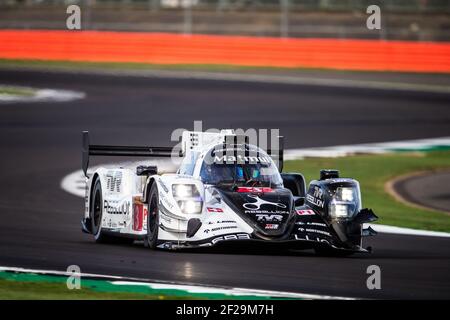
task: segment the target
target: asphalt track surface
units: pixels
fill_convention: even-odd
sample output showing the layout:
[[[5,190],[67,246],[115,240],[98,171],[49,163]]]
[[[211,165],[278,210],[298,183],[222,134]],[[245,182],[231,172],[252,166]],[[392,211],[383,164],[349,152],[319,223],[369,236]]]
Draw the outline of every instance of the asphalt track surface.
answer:
[[[397,181],[393,186],[398,194],[404,199],[412,203],[425,207],[432,208],[437,210],[444,211],[450,214],[450,172],[446,171],[447,172],[439,172],[425,173],[411,176]]]
[[[287,85],[191,80],[114,77],[23,71],[0,71],[0,83],[85,91],[87,99],[62,103],[20,103],[0,105],[0,173],[0,265],[60,270],[65,270],[68,265],[77,264],[85,272],[195,283],[367,298],[450,298],[450,238],[440,238],[381,234],[365,242],[375,248],[372,255],[347,258],[328,258],[315,256],[311,253],[203,252],[178,253],[149,250],[140,245],[100,245],[93,242],[90,236],[81,233],[79,222],[83,212],[83,200],[64,192],[60,187],[61,177],[80,168],[80,131],[89,129],[94,143],[166,145],[173,128],[192,128],[194,120],[204,120],[204,127],[263,128],[282,128],[281,133],[287,137],[287,148],[308,147],[446,136],[450,135],[450,98],[444,95],[358,89],[340,89]],[[382,290],[367,290],[367,267],[374,264],[380,266],[382,274]]]

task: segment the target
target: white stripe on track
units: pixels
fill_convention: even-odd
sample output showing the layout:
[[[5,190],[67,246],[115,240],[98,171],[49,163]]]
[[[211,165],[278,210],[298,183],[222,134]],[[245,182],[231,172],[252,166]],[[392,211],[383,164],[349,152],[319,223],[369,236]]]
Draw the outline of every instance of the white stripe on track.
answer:
[[[26,95],[4,94],[0,93],[0,103],[9,103],[7,104],[22,102],[32,103],[33,102],[66,102],[80,99],[84,99],[87,95],[83,92],[79,92],[70,90],[48,89],[40,89],[24,87],[15,87],[17,86],[11,88],[17,88],[31,91],[34,93],[30,95]]]
[[[436,147],[445,146],[450,148],[450,137],[442,137],[440,138],[424,139],[400,141],[377,143],[373,143],[350,145],[345,145],[326,147],[295,149],[291,149],[285,150],[285,160],[292,160],[301,159],[307,157],[341,157],[354,154],[381,154],[394,151],[395,150],[402,151],[402,150],[406,151],[410,150],[417,151],[421,151]]]
[[[230,288],[217,286],[213,286],[186,284],[174,282],[166,282],[137,278],[97,274],[85,273],[80,273],[79,276],[87,278],[97,278],[106,280],[115,285],[136,285],[147,286],[153,289],[166,289],[186,291],[188,293],[202,293],[221,294],[233,296],[248,296],[271,297],[286,298],[309,299],[324,299],[353,300],[354,298],[343,297],[339,296],[321,295],[301,293],[280,291],[264,290],[241,288]],[[73,273],[63,271],[51,270],[32,269],[16,267],[0,267],[0,271],[5,271],[23,273],[29,273],[49,275],[68,276],[73,276]]]
[[[366,225],[371,227],[376,231],[380,233],[395,234],[403,235],[426,236],[439,237],[450,238],[450,233],[444,232],[433,231],[413,229],[386,225],[372,224],[368,224]]]

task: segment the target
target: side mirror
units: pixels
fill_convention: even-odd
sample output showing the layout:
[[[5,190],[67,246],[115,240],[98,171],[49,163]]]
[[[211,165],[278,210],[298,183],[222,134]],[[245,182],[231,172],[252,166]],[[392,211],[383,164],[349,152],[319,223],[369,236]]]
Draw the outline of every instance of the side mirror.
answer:
[[[139,176],[148,176],[157,174],[157,166],[141,166],[143,165],[136,167],[136,174]]]
[[[305,202],[305,198],[304,197],[300,197],[294,196],[294,203],[295,207],[302,206],[303,206]]]

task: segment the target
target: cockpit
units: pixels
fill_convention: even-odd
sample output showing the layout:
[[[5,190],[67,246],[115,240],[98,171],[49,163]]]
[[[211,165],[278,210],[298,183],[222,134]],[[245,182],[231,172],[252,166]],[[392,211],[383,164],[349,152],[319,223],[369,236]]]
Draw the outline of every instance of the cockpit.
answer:
[[[222,145],[217,145],[205,153],[200,169],[199,176],[203,183],[215,185],[220,184],[232,184],[236,186],[261,187],[273,187],[282,186],[283,182],[278,170],[272,159],[266,152],[259,148],[251,145],[241,145],[230,147],[225,147]]]

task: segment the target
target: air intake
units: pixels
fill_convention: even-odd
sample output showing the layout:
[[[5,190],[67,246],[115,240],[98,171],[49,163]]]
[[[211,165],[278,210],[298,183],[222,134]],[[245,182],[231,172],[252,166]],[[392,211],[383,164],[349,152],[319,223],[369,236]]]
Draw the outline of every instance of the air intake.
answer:
[[[320,171],[320,180],[324,180],[329,179],[339,178],[339,172],[338,170],[330,169],[324,169]]]

